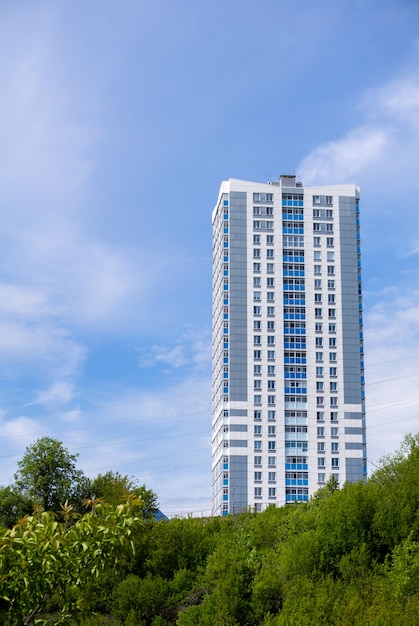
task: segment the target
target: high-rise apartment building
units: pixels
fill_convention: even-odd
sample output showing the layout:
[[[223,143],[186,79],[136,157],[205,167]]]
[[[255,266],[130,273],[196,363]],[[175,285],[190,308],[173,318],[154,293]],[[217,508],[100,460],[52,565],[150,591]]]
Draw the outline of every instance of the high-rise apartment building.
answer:
[[[359,189],[352,184],[304,188],[295,176],[281,176],[279,182],[264,184],[232,179],[223,182],[213,214],[213,415],[212,428],[213,514],[225,515],[249,509],[264,510],[266,506],[305,501],[332,476],[341,484],[366,478],[366,455],[361,267],[359,214]]]

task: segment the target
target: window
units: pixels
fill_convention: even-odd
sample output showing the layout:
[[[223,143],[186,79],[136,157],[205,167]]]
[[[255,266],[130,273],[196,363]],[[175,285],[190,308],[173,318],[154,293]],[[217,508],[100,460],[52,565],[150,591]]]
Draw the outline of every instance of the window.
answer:
[[[316,399],[316,405],[319,407],[323,407],[324,405],[324,397],[322,396],[317,396]]]
[[[322,308],[315,308],[315,318],[322,318]]]
[[[257,471],[255,472],[254,473],[254,482],[261,482],[262,480],[262,472],[258,471]]]
[[[328,317],[331,319],[335,319],[336,317],[336,309],[334,308],[329,308],[328,311]]]
[[[268,379],[268,389],[273,390],[275,390],[275,381],[274,379],[270,379],[269,381]]]
[[[325,481],[325,473],[318,473],[318,483],[324,483]]]
[[[275,365],[268,365],[268,375],[275,375]]]
[[[333,265],[328,265],[327,268],[327,274],[330,275],[334,275],[335,273],[335,266]]]
[[[339,452],[339,442],[332,442],[331,445],[331,452]]]
[[[253,263],[253,271],[256,272],[260,272],[261,270],[261,264],[260,262],[257,262]]]
[[[266,252],[266,257],[269,258],[274,258],[274,250],[273,248],[271,249],[267,249]]]
[[[267,341],[268,345],[274,345],[275,343],[275,336],[271,335],[268,335],[267,337]]]
[[[260,244],[261,238],[260,239],[260,234],[253,234],[253,243],[256,244]]]
[[[317,418],[317,422],[323,422],[324,420],[324,413],[323,411],[319,412],[319,410],[316,414]]]
[[[324,391],[324,385],[323,381],[317,381],[316,384],[316,391]]]
[[[336,346],[336,337],[329,337],[329,347],[331,348],[335,348]]]
[[[261,278],[259,277],[253,277],[253,287],[260,287],[261,285]]]
[[[261,215],[261,207],[259,206],[253,206],[253,214],[254,216],[258,216]]]
[[[315,303],[321,303],[322,301],[322,294],[316,293],[314,295],[314,299]]]
[[[325,452],[325,442],[317,442],[317,452],[319,453]]]
[[[266,215],[272,216],[273,214],[273,207],[266,207]]]
[[[317,366],[316,369],[316,376],[318,377],[322,377],[323,375],[323,367],[321,366]]]
[[[335,289],[335,281],[334,279],[330,280],[329,278],[328,283],[328,289],[331,290],[331,289]]]
[[[268,450],[271,451],[275,451],[276,449],[276,441],[268,441]]]
[[[330,352],[329,355],[329,361],[332,362],[336,362],[337,360],[337,353],[335,352]]]
[[[313,204],[320,204],[320,196],[318,195],[313,195]]]
[[[331,397],[330,400],[330,406],[333,407],[338,406],[338,398],[336,397]]]
[[[331,427],[331,437],[338,437],[338,427]]]
[[[275,358],[275,351],[271,350],[268,350],[267,352],[267,356],[268,360],[274,360]]]
[[[268,428],[268,436],[275,436],[276,434],[276,426],[272,425],[269,425]]]
[[[323,427],[317,427],[317,437],[324,437],[325,435],[325,428]]]
[[[329,331],[329,333],[335,333],[336,331],[336,324],[334,323],[330,323],[328,327]]]
[[[275,410],[269,410],[268,413],[268,421],[274,421],[276,416],[276,414]]]
[[[267,315],[269,316],[273,316],[275,313],[275,307],[273,306],[268,306],[267,309]]]
[[[333,252],[327,252],[327,260],[328,262],[336,260],[335,259],[335,253]]]
[[[332,205],[333,203],[333,197],[331,196],[326,196],[325,199],[325,203],[328,205]]]
[[[253,325],[253,330],[261,330],[261,321],[259,320],[254,320]]]
[[[321,244],[321,238],[319,236],[315,236],[314,238],[313,236],[313,246],[320,246]]]
[[[254,291],[253,294],[253,300],[256,301],[260,301],[261,299],[261,292],[259,291]]]
[[[255,366],[254,364],[254,374],[256,375],[260,375],[261,373],[261,366],[260,364],[256,364]]]
[[[254,355],[253,355],[255,360],[260,360],[261,358],[261,350],[254,350]]]
[[[337,382],[330,382],[330,392],[337,392],[338,388],[337,390]]]
[[[266,266],[267,272],[268,273],[273,273],[274,271],[274,264],[272,263],[267,263],[267,268]]]
[[[272,277],[267,277],[267,287],[274,287],[274,278]]]
[[[255,487],[254,490],[254,497],[257,498],[261,498],[262,496],[262,488],[260,487]]]
[[[275,482],[276,480],[276,472],[268,472],[268,481],[271,482]]]
[[[276,467],[276,457],[272,456],[268,456],[268,466],[271,467]]]
[[[323,345],[323,337],[319,336],[316,336],[315,339],[315,346],[318,347],[322,347]]]
[[[321,323],[315,323],[315,330],[316,334],[318,332],[322,332],[323,330],[323,324]]]
[[[262,384],[260,379],[256,379],[258,380],[254,380],[254,390],[261,390]]]
[[[322,362],[323,360],[323,352],[316,352],[316,362]]]
[[[268,395],[268,405],[275,405],[276,396],[274,395]]]
[[[267,301],[270,301],[271,302],[275,300],[275,296],[274,292],[267,292]]]
[[[259,316],[261,315],[261,306],[257,305],[253,307],[253,314]]]
[[[325,467],[325,458],[323,457],[318,457],[317,460],[317,467],[321,468]]]
[[[314,265],[314,274],[316,275],[320,275],[321,273],[321,265]]]
[[[321,260],[321,251],[314,251],[314,261],[318,261]]]
[[[260,410],[254,410],[254,420],[261,420],[262,418],[262,414]]]
[[[262,432],[262,426],[260,425],[255,425],[254,428],[254,435],[257,436],[261,436]]]
[[[254,404],[257,405],[261,405],[261,395],[254,395]]]
[[[321,289],[322,285],[322,283],[321,279],[315,279],[314,282],[314,288],[317,289]]]
[[[275,321],[271,321],[273,320],[267,322],[267,330],[270,331],[274,331],[275,329]]]
[[[335,304],[335,294],[328,294],[328,304]]]
[[[258,440],[254,441],[254,450],[262,450],[262,441]]]
[[[332,457],[331,462],[332,468],[338,468],[339,466],[339,458],[337,457]]]
[[[269,487],[268,490],[268,497],[271,498],[275,498],[276,496],[276,488],[272,487]]]
[[[253,258],[260,258],[261,254],[261,250],[258,248],[254,248],[253,251]]]
[[[329,369],[329,373],[330,377],[336,377],[337,375],[337,367],[330,367]]]
[[[254,341],[253,340],[254,345],[260,345],[261,343],[261,335],[256,335],[253,337]]]
[[[266,237],[266,242],[267,244],[271,244],[271,246],[274,242],[274,236],[270,234],[269,233]]]
[[[330,418],[331,422],[337,422],[338,420],[338,413],[336,411],[332,411],[330,414]]]

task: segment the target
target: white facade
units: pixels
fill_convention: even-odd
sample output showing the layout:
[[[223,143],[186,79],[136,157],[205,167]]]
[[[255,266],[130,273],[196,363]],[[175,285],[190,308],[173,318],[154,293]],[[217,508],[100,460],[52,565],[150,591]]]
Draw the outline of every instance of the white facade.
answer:
[[[366,456],[361,271],[359,216],[359,189],[351,184],[304,188],[293,176],[281,176],[279,183],[262,184],[232,179],[222,182],[212,221],[213,225],[213,514],[224,515],[254,508],[261,511],[268,506],[306,500],[333,475],[340,484],[366,478]]]

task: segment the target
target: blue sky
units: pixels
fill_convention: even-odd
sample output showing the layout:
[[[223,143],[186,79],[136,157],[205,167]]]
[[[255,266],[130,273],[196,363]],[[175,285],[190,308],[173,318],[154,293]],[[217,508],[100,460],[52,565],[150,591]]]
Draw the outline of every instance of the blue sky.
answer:
[[[419,6],[416,0],[334,0],[197,2],[192,0],[42,1],[31,3],[18,0],[0,6],[0,87],[0,484],[9,484],[27,445],[43,434],[55,437],[79,457],[79,466],[89,477],[111,469],[137,478],[156,491],[166,515],[210,512],[210,473],[211,215],[221,180],[239,178],[263,182],[285,173],[297,172],[304,184],[353,182],[360,186],[366,345],[369,471],[383,454],[396,449],[405,433],[419,431],[419,175]]]

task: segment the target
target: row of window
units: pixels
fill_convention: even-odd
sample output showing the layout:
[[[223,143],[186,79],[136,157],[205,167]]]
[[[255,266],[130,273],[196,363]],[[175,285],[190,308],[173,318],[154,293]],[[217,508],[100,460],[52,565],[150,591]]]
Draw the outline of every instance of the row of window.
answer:
[[[262,482],[262,472],[260,471],[255,471],[254,474],[254,482]],[[276,480],[276,472],[272,471],[273,472],[268,472],[268,481],[271,482],[275,482]]]
[[[324,438],[326,433],[325,428],[324,426],[321,426],[317,427],[317,437],[320,438]],[[331,427],[331,431],[330,433],[331,437],[335,438],[338,437],[338,427],[333,426],[335,427]]]
[[[253,215],[255,216],[259,216],[263,214],[268,216],[272,216],[273,214],[273,206],[263,207],[259,205],[260,206],[253,206]]]
[[[324,353],[321,351],[319,351],[315,353],[315,358],[316,362],[323,362],[324,358]],[[332,363],[337,362],[337,353],[335,352],[330,352],[329,355],[329,362]]]
[[[253,258],[261,258],[261,249],[259,248],[254,248],[253,251]],[[272,248],[267,248],[266,251],[266,258],[274,258],[274,249]]]
[[[317,452],[320,453],[324,453],[326,450],[326,444],[324,441],[321,441],[317,442]],[[331,442],[330,447],[331,445],[331,452],[339,452],[339,442]]]
[[[272,487],[268,487],[268,497],[274,499],[276,498],[276,488]],[[255,487],[254,490],[254,497],[257,498],[262,498],[262,488],[260,487]]]
[[[262,425],[258,424],[254,426],[254,436],[261,436],[262,434]],[[268,436],[276,436],[276,426],[272,425],[268,425]]]

